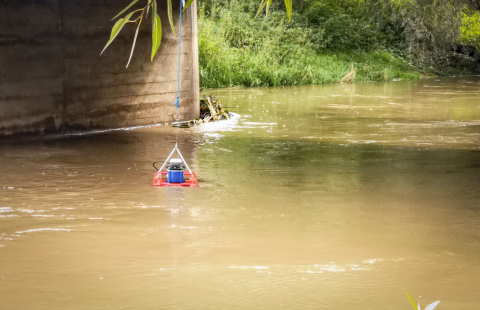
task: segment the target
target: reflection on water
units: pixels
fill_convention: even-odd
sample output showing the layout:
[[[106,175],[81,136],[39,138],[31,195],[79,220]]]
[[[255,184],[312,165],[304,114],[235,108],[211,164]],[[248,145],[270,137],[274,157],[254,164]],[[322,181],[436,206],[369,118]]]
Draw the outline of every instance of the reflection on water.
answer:
[[[5,309],[373,309],[407,309],[411,307],[404,290],[425,305],[440,299],[439,309],[479,309],[480,301],[477,291],[480,270],[480,78],[459,78],[396,83],[216,90],[210,91],[240,116],[229,123],[193,129],[174,129],[162,126],[32,142],[0,144],[0,298]],[[151,184],[154,173],[150,163],[167,158],[177,139],[186,160],[199,177],[199,188],[153,188]]]

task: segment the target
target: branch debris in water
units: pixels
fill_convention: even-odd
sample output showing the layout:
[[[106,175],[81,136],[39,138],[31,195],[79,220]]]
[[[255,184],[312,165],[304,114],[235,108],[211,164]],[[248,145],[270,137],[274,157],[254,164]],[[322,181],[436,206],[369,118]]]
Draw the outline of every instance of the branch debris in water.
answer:
[[[173,125],[174,127],[183,128],[188,128],[192,126],[199,125],[203,123],[207,123],[212,122],[223,120],[228,120],[232,116],[219,102],[214,96],[208,95],[210,96],[202,96],[200,99],[200,117],[189,121],[182,122],[178,122]]]

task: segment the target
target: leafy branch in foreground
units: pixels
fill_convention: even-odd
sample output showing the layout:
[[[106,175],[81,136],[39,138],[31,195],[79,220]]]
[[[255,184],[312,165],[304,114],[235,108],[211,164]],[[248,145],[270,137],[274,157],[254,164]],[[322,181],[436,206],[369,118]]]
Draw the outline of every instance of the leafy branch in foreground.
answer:
[[[152,61],[160,46],[162,37],[162,30],[161,19],[157,12],[157,5],[156,0],[147,0],[147,5],[141,9],[137,9],[127,14],[124,18],[120,18],[115,24],[112,29],[110,37],[107,43],[101,53],[102,54],[114,40],[127,23],[133,23],[137,24],[137,28],[134,37],[129,59],[126,67],[128,67],[132,57],[137,39],[140,26],[144,18],[147,18],[151,8],[152,12],[152,42],[151,61]],[[173,34],[176,36],[172,10],[172,0],[168,0],[167,12],[169,21]],[[266,12],[268,16],[268,11],[272,3],[272,0],[261,0],[260,8],[257,12],[257,16],[266,6]],[[111,20],[113,21],[125,13],[140,0],[134,0]],[[286,9],[289,20],[291,22],[292,10],[292,0],[285,0]],[[191,5],[194,0],[181,0],[183,9],[182,12]],[[132,18],[132,17],[138,13],[138,17]]]
[[[137,24],[137,28],[135,34],[129,59],[126,67],[128,67],[132,57],[136,42],[140,26],[144,18],[147,18],[151,8],[152,11],[152,42],[151,61],[152,61],[160,46],[162,37],[162,28],[160,16],[158,14],[156,0],[148,0],[147,5],[141,9],[137,9],[127,14],[124,18],[120,18],[115,24],[112,29],[109,41],[107,43],[101,53],[102,54],[113,41],[127,23],[133,23]],[[168,0],[168,16],[170,25],[174,34],[175,34],[175,28],[173,20],[172,5],[172,0]],[[134,0],[125,8],[112,19],[113,21],[129,10],[133,6],[140,0]],[[190,6],[193,0],[187,0],[189,1],[182,0],[183,7],[183,11]],[[134,18],[131,17],[137,14],[139,15]]]

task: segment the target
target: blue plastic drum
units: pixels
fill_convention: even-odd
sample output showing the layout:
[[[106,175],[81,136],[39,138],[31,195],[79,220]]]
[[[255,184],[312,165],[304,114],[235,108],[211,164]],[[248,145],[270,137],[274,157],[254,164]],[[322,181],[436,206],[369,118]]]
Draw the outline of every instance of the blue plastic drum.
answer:
[[[184,183],[184,171],[182,170],[167,170],[167,182],[172,183]]]

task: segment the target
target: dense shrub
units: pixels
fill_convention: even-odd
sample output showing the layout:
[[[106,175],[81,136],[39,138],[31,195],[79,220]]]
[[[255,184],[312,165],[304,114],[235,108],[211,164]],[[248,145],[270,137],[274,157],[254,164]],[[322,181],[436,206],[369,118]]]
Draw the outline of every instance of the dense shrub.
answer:
[[[365,12],[362,2],[355,0],[330,0],[294,1],[293,21],[289,23],[281,1],[274,2],[266,17],[264,11],[261,16],[255,17],[258,7],[258,0],[206,0],[200,1],[199,18],[199,41],[200,79],[202,88],[238,86],[266,86],[327,83],[338,81],[353,67],[357,72],[356,79],[362,81],[376,81],[420,76],[411,65],[407,62],[401,40],[395,31],[385,31],[388,27],[380,27],[363,17]],[[396,39],[398,44],[392,44]]]
[[[451,46],[459,39],[461,22],[461,13],[467,6],[468,0],[363,0],[363,5],[366,15],[372,16],[376,24],[381,28],[385,29],[390,28],[395,34],[399,38],[404,41],[408,50],[414,57],[415,61],[419,64],[431,65],[448,57],[451,51]]]

